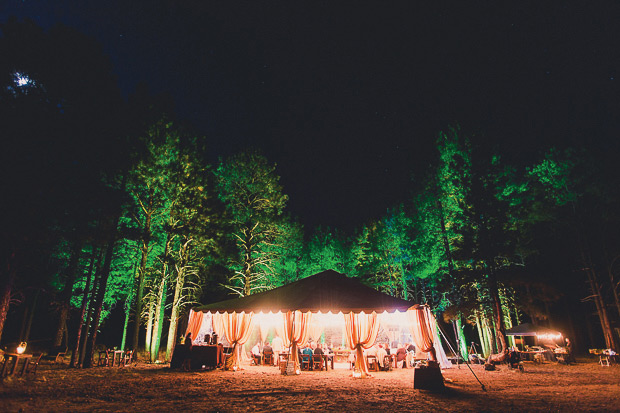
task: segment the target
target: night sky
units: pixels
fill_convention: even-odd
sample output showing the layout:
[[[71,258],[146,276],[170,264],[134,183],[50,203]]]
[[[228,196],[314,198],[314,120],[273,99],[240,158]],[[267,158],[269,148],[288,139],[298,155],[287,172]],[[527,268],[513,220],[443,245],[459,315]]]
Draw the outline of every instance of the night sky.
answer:
[[[618,150],[620,59],[620,3],[610,2],[349,2],[287,2],[137,1],[8,1],[0,9],[0,22],[12,15],[31,18],[46,29],[58,21],[96,38],[113,61],[121,90],[128,96],[139,82],[146,82],[154,93],[167,92],[173,97],[179,117],[190,122],[208,140],[214,161],[249,147],[260,148],[272,162],[277,162],[285,193],[290,196],[289,211],[309,228],[322,224],[349,230],[383,214],[387,208],[410,197],[412,176],[422,177],[435,157],[434,142],[439,131],[457,123],[474,142],[502,152],[512,162],[526,162],[551,145],[592,145],[607,151]]]

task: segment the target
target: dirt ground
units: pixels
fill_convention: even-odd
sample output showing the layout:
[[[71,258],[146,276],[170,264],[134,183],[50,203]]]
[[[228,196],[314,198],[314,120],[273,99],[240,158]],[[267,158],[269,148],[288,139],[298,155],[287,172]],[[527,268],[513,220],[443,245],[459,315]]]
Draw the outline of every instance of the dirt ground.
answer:
[[[471,367],[486,389],[486,392],[466,366],[444,370],[443,375],[448,381],[443,393],[413,389],[413,369],[374,373],[371,379],[354,379],[345,367],[327,372],[304,372],[298,376],[282,376],[277,368],[249,366],[238,372],[221,371],[185,372],[171,370],[165,365],[140,364],[124,368],[102,367],[80,370],[46,364],[40,365],[36,378],[7,377],[0,385],[0,411],[169,411],[173,410],[235,412],[258,411],[415,411],[620,411],[620,366],[602,367],[592,360],[583,360],[570,366],[547,363],[540,365],[525,361],[525,372],[514,371],[503,365],[495,371],[485,371],[479,364]]]

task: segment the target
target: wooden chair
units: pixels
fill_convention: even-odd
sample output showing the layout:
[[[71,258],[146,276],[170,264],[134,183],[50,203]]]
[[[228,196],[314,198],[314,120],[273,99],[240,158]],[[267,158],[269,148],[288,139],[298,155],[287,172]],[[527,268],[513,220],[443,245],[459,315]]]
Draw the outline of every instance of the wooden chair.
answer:
[[[259,355],[251,354],[251,365],[261,365],[261,356]]]
[[[323,370],[324,364],[322,355],[318,354],[314,354],[312,357],[312,370],[317,371],[321,371]]]
[[[310,355],[306,354],[302,354],[301,357],[301,370],[308,371],[311,369],[312,362],[312,358]]]
[[[57,353],[54,360],[54,364],[64,364],[64,359],[67,353],[68,349],[66,346],[64,350]]]
[[[369,371],[373,371],[378,372],[379,370],[379,364],[378,364],[376,356],[372,355],[367,355],[369,356],[366,356],[368,364]]]
[[[385,355],[384,358],[384,365],[383,370],[386,371],[392,371],[393,365],[392,366],[393,360],[392,362],[393,358],[391,355]]]
[[[33,357],[26,361],[25,374],[31,373],[36,376],[36,372],[41,359],[43,355],[43,353],[39,353],[37,354],[33,354]]]
[[[263,364],[268,365],[273,365],[274,363],[274,356],[272,352],[268,353],[264,353],[263,356]]]
[[[132,363],[133,355],[133,350],[127,350],[123,356],[122,357],[120,361],[119,367],[123,367]]]
[[[106,367],[110,365],[110,353],[108,349],[104,350],[106,351],[101,351],[99,352],[99,356],[97,364],[97,366],[104,366]]]

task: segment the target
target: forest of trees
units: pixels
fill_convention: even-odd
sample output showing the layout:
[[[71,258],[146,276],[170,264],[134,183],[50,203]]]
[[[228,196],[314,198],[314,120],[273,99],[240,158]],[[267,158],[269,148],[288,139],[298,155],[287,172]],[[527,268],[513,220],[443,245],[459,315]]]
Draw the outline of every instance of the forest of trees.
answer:
[[[560,327],[583,348],[598,345],[619,350],[620,300],[618,289],[620,274],[620,184],[613,154],[602,148],[565,147],[547,149],[524,161],[483,146],[454,124],[437,134],[436,151],[425,176],[414,176],[410,188],[402,188],[403,202],[349,234],[334,228],[305,228],[287,209],[288,197],[280,183],[277,166],[255,148],[224,158],[210,152],[206,139],[176,118],[166,96],[153,96],[141,85],[126,100],[121,96],[109,62],[93,39],[59,25],[46,32],[32,23],[11,20],[1,27],[0,93],[2,220],[0,247],[0,338],[2,345],[22,340],[72,351],[71,365],[89,367],[97,343],[144,350],[147,358],[169,360],[190,306],[260,292],[330,268],[356,278],[382,291],[418,303],[427,303],[459,335],[462,348],[474,339],[486,354],[502,352],[509,344],[504,330],[523,321]],[[99,334],[105,330],[116,342]]]

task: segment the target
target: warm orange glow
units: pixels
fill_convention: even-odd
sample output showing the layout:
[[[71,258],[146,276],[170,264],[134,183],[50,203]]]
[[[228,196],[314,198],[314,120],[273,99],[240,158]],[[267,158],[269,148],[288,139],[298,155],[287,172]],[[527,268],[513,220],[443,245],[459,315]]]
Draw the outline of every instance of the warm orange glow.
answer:
[[[552,334],[546,333],[548,334],[538,334],[537,337],[540,340],[557,340],[562,338],[562,334]]]
[[[16,350],[18,354],[23,354],[25,352],[26,346],[26,342],[22,342],[17,348]]]

